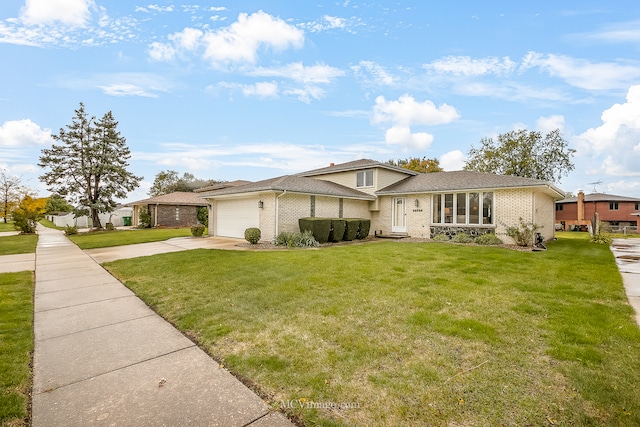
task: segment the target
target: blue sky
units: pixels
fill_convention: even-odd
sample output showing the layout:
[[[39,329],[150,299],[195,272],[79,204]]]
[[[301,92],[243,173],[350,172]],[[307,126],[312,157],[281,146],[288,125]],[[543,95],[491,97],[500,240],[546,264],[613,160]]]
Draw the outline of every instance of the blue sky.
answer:
[[[636,1],[483,1],[301,1],[135,2],[91,0],[1,0],[0,27],[0,167],[46,196],[46,188],[37,180],[39,151],[52,145],[51,134],[68,124],[81,101],[95,117],[112,110],[132,152],[131,171],[144,177],[143,184],[128,200],[144,198],[157,171],[169,169],[192,173],[198,178],[258,180],[362,158],[385,160],[412,157],[437,157],[446,170],[460,170],[468,150],[482,139],[520,128],[545,132],[560,128],[576,152],[576,170],[558,184],[564,191],[593,190],[594,184],[598,191],[640,198],[640,3]]]

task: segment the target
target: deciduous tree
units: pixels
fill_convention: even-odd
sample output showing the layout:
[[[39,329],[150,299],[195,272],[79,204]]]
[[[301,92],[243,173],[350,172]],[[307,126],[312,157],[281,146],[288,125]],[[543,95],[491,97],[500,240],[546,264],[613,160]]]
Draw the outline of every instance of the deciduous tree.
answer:
[[[19,204],[14,210],[12,214],[14,222],[14,227],[24,233],[30,234],[35,233],[36,229],[37,221],[41,219],[46,211],[45,206],[48,198],[34,198],[26,194],[22,199]]]
[[[72,212],[73,208],[63,197],[57,194],[52,194],[47,200],[45,208],[47,213],[60,212]]]
[[[495,142],[492,138],[482,138],[480,148],[472,147],[468,153],[468,157],[463,169],[506,175],[511,175],[532,178],[554,182],[559,182],[562,177],[567,175],[576,166],[570,161],[576,150],[568,148],[568,143],[564,138],[561,131],[557,129],[544,135],[540,132],[521,130],[500,134]]]
[[[171,170],[164,171],[161,171],[155,175],[154,181],[148,193],[152,197],[154,197],[179,191],[184,192],[192,192],[196,189],[221,182],[216,180],[205,180],[197,178],[191,173],[185,172],[181,178],[177,171]]]
[[[59,144],[53,144],[52,148],[42,150],[39,166],[50,169],[39,178],[48,185],[49,191],[56,193],[70,201],[75,207],[74,212],[78,215],[90,215],[94,227],[101,228],[99,213],[112,212],[116,206],[115,198],[124,199],[128,192],[136,189],[143,177],[137,177],[127,170],[130,151],[126,144],[126,140],[117,129],[118,123],[110,111],[98,120],[93,116],[89,116],[85,109],[84,104],[80,103],[71,124],[61,129],[57,135],[51,135]]]
[[[430,158],[422,157],[424,158],[413,157],[415,158],[404,159],[400,159],[396,161],[390,159],[387,163],[391,165],[398,166],[406,169],[411,170],[422,173],[440,172],[444,170],[439,164],[439,160],[436,158]]]
[[[1,214],[5,224],[7,223],[7,218],[15,206],[17,206],[20,201],[21,191],[21,181],[19,177],[9,175],[7,171],[2,170],[0,173],[0,214]]]

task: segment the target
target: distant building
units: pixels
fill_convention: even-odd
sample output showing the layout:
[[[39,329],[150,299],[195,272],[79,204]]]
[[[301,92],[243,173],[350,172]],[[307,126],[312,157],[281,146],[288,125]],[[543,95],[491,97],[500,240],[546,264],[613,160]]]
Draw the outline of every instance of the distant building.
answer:
[[[640,199],[601,193],[594,193],[585,195],[583,191],[579,191],[578,196],[561,200],[555,202],[556,218],[556,223],[562,225],[562,229],[567,230],[571,230],[576,227],[585,228],[597,212],[603,225],[607,226],[620,227],[637,226],[640,213]]]

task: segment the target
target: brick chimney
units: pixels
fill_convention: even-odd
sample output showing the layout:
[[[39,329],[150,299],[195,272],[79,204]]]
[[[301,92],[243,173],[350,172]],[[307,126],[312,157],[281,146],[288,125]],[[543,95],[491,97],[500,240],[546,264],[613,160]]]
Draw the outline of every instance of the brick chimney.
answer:
[[[330,167],[334,167],[336,165],[334,163],[330,163]]]
[[[579,224],[582,224],[584,221],[584,202],[585,196],[583,191],[579,190],[578,194],[577,209],[577,219]]]

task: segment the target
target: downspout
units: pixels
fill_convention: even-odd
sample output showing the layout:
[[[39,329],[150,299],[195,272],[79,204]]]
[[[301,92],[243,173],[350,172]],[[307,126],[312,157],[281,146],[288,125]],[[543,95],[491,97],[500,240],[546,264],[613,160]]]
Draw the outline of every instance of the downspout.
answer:
[[[285,189],[280,195],[276,196],[275,217],[275,227],[274,242],[279,233],[278,231],[279,227],[279,198],[285,195],[287,191]]]

